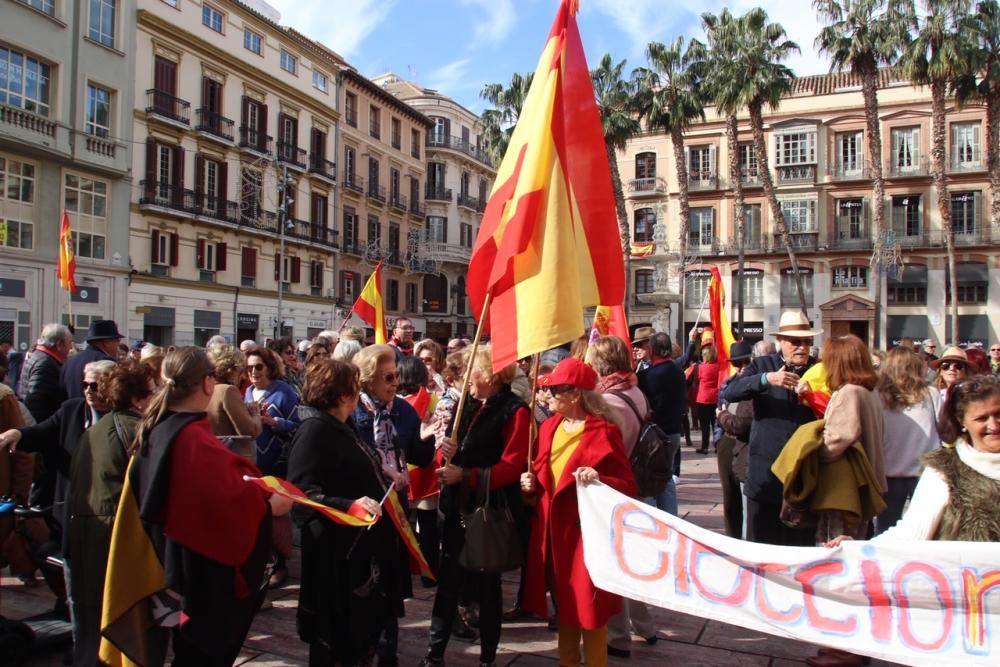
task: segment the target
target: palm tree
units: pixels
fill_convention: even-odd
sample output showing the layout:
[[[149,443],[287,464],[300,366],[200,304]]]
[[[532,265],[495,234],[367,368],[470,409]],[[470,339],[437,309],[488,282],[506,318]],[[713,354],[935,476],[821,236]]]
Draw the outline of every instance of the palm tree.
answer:
[[[479,96],[494,107],[486,110],[480,116],[480,130],[486,144],[487,155],[495,164],[499,164],[502,160],[532,83],[533,73],[522,74],[514,73],[508,87],[500,83],[484,84]]]
[[[924,0],[926,13],[913,39],[901,58],[902,71],[916,86],[930,86],[932,101],[932,125],[931,172],[937,198],[947,255],[951,301],[951,343],[958,344],[958,295],[951,207],[945,177],[946,94],[950,83],[960,79],[969,71],[968,46],[966,36],[961,30],[969,10],[970,0]]]
[[[703,82],[707,71],[707,50],[700,41],[693,39],[685,46],[684,37],[678,37],[669,45],[651,41],[646,51],[649,67],[636,69],[632,76],[637,86],[636,100],[640,115],[649,129],[661,129],[670,134],[678,182],[680,212],[679,257],[683,267],[689,230],[690,211],[688,199],[688,177],[683,138],[685,131],[697,120],[705,119]],[[683,310],[680,319],[678,340],[684,340]],[[684,280],[681,276],[681,308],[684,302]]]
[[[749,110],[755,152],[762,185],[774,218],[775,226],[786,248],[792,269],[801,311],[807,317],[807,308],[796,256],[784,218],[783,211],[777,199],[771,174],[765,141],[762,112],[765,105],[776,110],[782,97],[791,91],[795,73],[781,62],[800,49],[796,43],[788,39],[784,29],[779,23],[769,23],[767,14],[763,9],[753,8],[739,19],[738,38],[741,44],[738,63],[745,70],[736,99]]]
[[[972,102],[984,103],[986,111],[986,163],[990,181],[991,201],[990,218],[992,226],[1000,226],[1000,8],[996,0],[980,0],[975,12],[966,18],[964,28],[970,36],[970,69],[955,85],[956,98],[960,107]]]
[[[708,95],[713,100],[718,114],[726,117],[726,133],[729,162],[729,177],[734,193],[734,213],[738,254],[738,265],[735,291],[737,306],[737,339],[743,339],[744,306],[743,274],[745,262],[745,232],[744,199],[742,176],[740,172],[737,115],[742,109],[739,93],[743,86],[741,82],[745,70],[740,66],[739,55],[740,49],[738,21],[725,7],[717,17],[709,12],[701,15],[710,50],[709,55],[710,71],[714,73],[708,85]]]
[[[878,75],[880,67],[892,65],[908,41],[907,15],[912,15],[912,0],[814,0],[813,5],[822,21],[827,24],[821,31],[815,42],[819,51],[831,57],[831,71],[842,71],[848,69],[861,80],[866,120],[866,150],[873,186],[873,215],[875,262],[874,270],[875,302],[875,315],[874,348],[881,346],[881,310],[882,288],[881,261],[886,235],[885,212],[885,184],[883,175],[882,148],[878,110]]]
[[[613,185],[622,249],[625,259],[626,282],[625,307],[627,313],[630,302],[631,278],[631,236],[616,153],[624,150],[628,141],[642,130],[635,113],[634,85],[622,77],[626,60],[613,64],[610,54],[605,54],[596,69],[590,71],[597,105],[600,112],[606,149]]]

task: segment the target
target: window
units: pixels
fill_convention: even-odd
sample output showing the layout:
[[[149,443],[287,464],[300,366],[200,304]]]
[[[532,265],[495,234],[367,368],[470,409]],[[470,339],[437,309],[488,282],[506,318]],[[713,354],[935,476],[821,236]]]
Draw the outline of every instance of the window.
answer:
[[[471,249],[473,244],[472,231],[472,225],[467,223],[460,223],[460,242],[462,246]]]
[[[25,203],[34,203],[35,170],[34,165],[26,162],[0,157],[0,200],[17,201]]]
[[[758,167],[758,162],[753,143],[741,143],[739,146],[739,160],[741,179],[755,179],[759,176]]]
[[[166,267],[178,265],[179,253],[179,238],[176,233],[162,232],[156,228],[151,231],[151,263],[153,267],[153,273],[157,275],[167,275]]]
[[[398,169],[390,167],[390,202],[394,204],[399,204],[401,201],[400,178],[400,173]]]
[[[744,269],[743,276],[742,292],[743,296],[742,300],[744,305],[748,307],[763,307],[764,303],[763,289],[764,279],[764,274],[762,270],[756,269]],[[738,274],[734,271],[732,278],[733,284],[735,289],[738,283]]]
[[[687,149],[688,157],[688,178],[692,181],[707,181],[715,176],[715,146],[692,146]]]
[[[203,4],[202,9],[202,24],[221,34],[223,31],[223,16],[221,12],[208,4]]]
[[[439,216],[426,216],[427,226],[426,233],[428,242],[433,242],[442,243],[447,241],[447,235],[446,231],[447,225],[447,218]]]
[[[357,252],[359,244],[358,233],[357,216],[355,210],[350,207],[345,207],[343,214],[343,247],[346,252]]]
[[[890,273],[887,277],[887,303],[892,304],[902,304],[927,305],[927,294],[928,274],[926,265],[914,264],[907,264],[894,274]]]
[[[980,227],[978,223],[980,200],[980,192],[952,192],[951,198],[952,230],[956,237],[976,234]]]
[[[686,307],[691,308],[699,308],[707,304],[708,288],[711,277],[710,271],[690,271],[685,274],[686,286]]]
[[[387,282],[387,306],[389,310],[394,311],[399,310],[399,281],[395,279],[389,279]]]
[[[798,307],[800,304],[793,271],[790,267],[782,271],[781,280],[781,289],[780,302],[782,307]],[[813,306],[813,269],[799,268],[799,274],[801,279],[803,290],[803,295],[807,306]]]
[[[4,104],[43,116],[49,116],[50,67],[32,57],[18,51],[0,47],[0,104]]]
[[[444,190],[445,186],[445,177],[446,167],[445,163],[439,162],[428,162],[428,174],[427,183],[428,191],[433,192],[439,192]]]
[[[743,209],[744,227],[744,248],[756,249],[761,247],[763,235],[762,222],[762,210],[760,204],[745,204]]]
[[[257,271],[257,249],[245,246],[241,248],[241,286],[246,287],[255,287]]]
[[[381,245],[382,235],[382,228],[380,220],[376,217],[369,215],[367,231],[368,233],[367,240],[369,245],[378,244],[376,245]]]
[[[837,133],[836,138],[836,176],[856,176],[862,174],[864,149],[862,131],[852,131],[854,132]]]
[[[77,256],[95,259],[104,259],[106,250],[106,227],[108,196],[108,186],[106,182],[72,174],[65,174],[64,208],[71,217]]]
[[[54,18],[54,0],[20,0],[25,4]]]
[[[420,134],[419,130],[415,129],[411,129],[411,156],[415,158],[420,158]]]
[[[196,243],[196,267],[202,271],[210,272],[225,271],[226,269],[228,249],[227,244],[223,242],[216,243],[206,239],[198,239]],[[214,276],[209,277],[203,275],[201,280],[214,280]]]
[[[348,125],[353,127],[357,127],[357,98],[355,94],[350,92],[346,92],[345,97],[345,119]]]
[[[88,37],[93,40],[105,46],[114,47],[115,9],[115,0],[89,0]]]
[[[398,263],[401,261],[400,226],[397,222],[389,222],[388,246],[389,258],[391,262]]]
[[[450,122],[447,118],[432,116],[433,126],[429,138],[429,142],[434,145],[446,145],[450,128]]]
[[[259,102],[245,96],[242,99],[242,125],[240,129],[241,146],[249,147],[262,152],[269,152],[269,138],[267,134],[267,107]]]
[[[95,136],[105,138],[110,135],[110,119],[111,95],[110,91],[92,84],[87,85],[87,98],[85,128],[86,133]]]
[[[311,204],[310,211],[313,227],[312,234],[317,237],[323,234],[322,230],[326,229],[328,225],[328,198],[316,192],[311,192]]]
[[[369,192],[376,193],[377,195],[380,182],[380,163],[378,159],[369,157],[369,172],[368,176],[369,182]]]
[[[979,167],[981,162],[981,134],[980,123],[953,123],[951,127],[951,150],[951,162],[953,169],[959,170]]]
[[[249,28],[245,28],[244,31],[244,41],[243,39],[244,48],[258,55],[262,55],[262,36]]]
[[[790,200],[781,202],[782,210],[784,214],[786,225],[790,233],[814,233],[817,231],[816,220],[816,200]]]
[[[356,151],[354,147],[345,145],[344,153],[345,171],[345,179],[348,185],[354,185],[356,182]]]
[[[904,173],[919,170],[919,127],[910,128],[892,128],[891,133],[892,166],[895,173]]]
[[[223,171],[222,163],[200,156],[196,156],[196,179],[195,188],[196,192],[202,195],[201,206],[204,211],[211,213],[216,213],[220,211]]]
[[[297,57],[282,48],[280,54],[280,65],[281,69],[297,76]]]
[[[958,292],[958,304],[987,304],[989,284],[989,273],[987,264],[972,262],[957,262],[956,267],[956,277]],[[951,293],[950,274],[946,268],[945,277],[946,303],[951,303]]]
[[[652,242],[656,223],[656,215],[654,209],[650,208],[637,209],[634,213],[634,219],[633,240],[637,243],[647,243]]]
[[[323,260],[312,260],[310,263],[310,286],[312,290],[322,290],[325,267]]]
[[[777,166],[804,164],[814,164],[816,160],[816,133],[812,131],[781,134],[777,136]]]
[[[651,152],[644,152],[636,155],[635,160],[635,179],[656,178],[656,154]]]
[[[922,224],[921,195],[916,195],[892,196],[892,204],[891,215],[893,232],[897,237],[914,238],[922,236]]]
[[[402,131],[401,120],[398,118],[391,118],[391,144],[393,148],[401,149],[401,139]]]
[[[832,285],[833,289],[867,289],[868,285],[868,267],[864,266],[843,266],[833,268],[832,281]]]
[[[471,176],[468,171],[463,171],[460,177],[460,195],[463,197],[468,197],[470,190]]]
[[[838,241],[866,240],[869,236],[866,227],[867,207],[865,199],[860,198],[837,199],[836,206],[836,237]]]
[[[407,283],[405,287],[406,309],[407,312],[417,312],[417,285],[413,283]]]
[[[260,172],[256,170],[248,168],[243,168],[241,175],[241,185],[240,208],[241,216],[245,223],[255,224],[261,213],[261,193],[262,177]]]
[[[654,292],[654,273],[652,269],[641,269],[636,271],[635,276],[635,283],[634,294],[648,294]]]
[[[925,286],[891,286],[887,288],[887,304],[912,305],[926,305],[927,301],[927,290]]]
[[[324,73],[314,70],[313,69],[312,80],[313,87],[324,93],[328,93],[328,77]]]
[[[710,249],[715,241],[714,228],[714,208],[706,207],[699,207],[690,209],[689,232],[689,237],[688,244],[692,250],[699,250]]]
[[[2,238],[1,246],[9,248],[18,248],[28,250],[33,250],[34,226],[32,222],[21,221],[9,218],[7,219],[0,219],[0,223],[5,229],[5,234]]]
[[[369,135],[379,140],[381,132],[380,133],[381,128],[380,109],[374,105],[370,105],[369,110]]]

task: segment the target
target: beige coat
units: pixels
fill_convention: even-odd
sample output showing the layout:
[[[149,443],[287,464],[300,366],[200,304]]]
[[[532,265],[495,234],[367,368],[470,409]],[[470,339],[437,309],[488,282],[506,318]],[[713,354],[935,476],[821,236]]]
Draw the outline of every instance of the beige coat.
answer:
[[[259,417],[252,417],[243,401],[242,396],[238,388],[232,385],[217,383],[207,409],[207,415],[213,431],[218,436],[243,435],[257,437],[263,428]]]
[[[825,414],[826,425],[823,434],[825,454],[821,457],[825,461],[837,460],[855,441],[860,441],[864,448],[873,473],[880,486],[879,490],[884,494],[888,490],[885,472],[885,459],[883,445],[884,423],[882,402],[877,392],[857,385],[846,385],[833,392]]]

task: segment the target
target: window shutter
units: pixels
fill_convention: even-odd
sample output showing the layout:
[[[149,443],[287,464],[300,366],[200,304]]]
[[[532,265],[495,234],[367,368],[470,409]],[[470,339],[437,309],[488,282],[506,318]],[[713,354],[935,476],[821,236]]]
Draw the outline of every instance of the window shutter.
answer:
[[[444,121],[444,130],[446,139],[445,140],[447,143],[447,138],[451,136],[451,132],[450,119],[445,118]]]
[[[205,270],[210,268],[205,265],[205,259],[206,243],[205,239],[198,238],[196,244],[196,264],[198,269]]]
[[[170,233],[170,266],[175,267],[179,265],[179,236],[175,233]]]
[[[218,175],[218,201],[220,214],[225,217],[228,213],[227,211],[228,193],[228,185],[227,181],[228,177],[227,161],[223,160],[219,162]]]
[[[281,254],[276,252],[274,256],[274,278],[276,282],[281,280]]]
[[[202,106],[214,111],[211,83],[211,79],[203,76],[202,81]]]
[[[301,263],[299,257],[291,257],[291,282],[296,284],[301,281]]]
[[[361,277],[358,272],[354,272],[353,277],[353,291],[354,297],[356,300],[359,294],[360,296],[361,288]]]
[[[312,264],[312,273],[313,273],[311,282],[312,286],[321,289],[323,288],[324,280],[324,266],[322,261],[314,261]]]
[[[225,271],[227,268],[227,254],[228,250],[226,242],[221,242],[216,245],[216,271]]]
[[[242,260],[241,273],[243,277],[256,278],[257,258],[256,249],[249,247],[242,247]]]
[[[268,113],[268,108],[267,104],[259,103],[258,126],[258,149],[262,152],[267,151]]]
[[[198,154],[195,157],[195,179],[194,190],[199,199],[206,194],[204,191],[205,169],[205,159],[202,155]]]
[[[709,170],[711,175],[718,175],[718,170],[716,161],[717,159],[717,147],[713,144],[709,146]]]
[[[154,138],[148,137],[146,143],[146,171],[145,176],[147,184],[146,187],[148,194],[154,191],[152,184],[157,179],[157,166],[156,162],[157,150],[157,143]]]
[[[685,167],[688,172],[688,176],[689,180],[692,176],[691,172],[690,148],[688,146],[684,146],[684,161]]]
[[[184,202],[185,154],[184,149],[180,146],[173,147],[174,152],[173,199],[176,205],[183,206]]]
[[[247,127],[249,115],[250,99],[244,95],[241,99],[241,124],[246,127]]]
[[[154,264],[159,263],[161,259],[159,256],[159,250],[160,234],[159,230],[153,229],[151,232],[151,263]]]
[[[972,138],[973,148],[973,160],[977,162],[982,161],[981,146],[982,146],[981,133],[982,127],[978,123],[973,126],[973,134]]]
[[[448,219],[443,217],[442,222],[442,242],[447,243],[448,239]]]

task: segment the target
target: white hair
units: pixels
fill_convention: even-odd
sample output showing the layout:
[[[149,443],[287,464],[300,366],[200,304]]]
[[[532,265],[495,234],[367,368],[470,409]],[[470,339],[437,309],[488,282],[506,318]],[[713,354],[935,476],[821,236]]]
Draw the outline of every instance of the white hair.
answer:
[[[361,343],[352,339],[345,339],[337,343],[332,353],[332,358],[350,362],[357,353],[361,351],[362,347]]]
[[[87,363],[84,367],[84,374],[92,372],[100,376],[107,375],[117,367],[117,363],[114,361],[105,359]]]
[[[206,344],[206,349],[217,345],[227,345],[228,343],[224,336],[216,334],[210,337]]]
[[[48,348],[53,348],[59,343],[65,340],[72,341],[72,335],[67,326],[57,323],[45,324],[38,340],[38,344]]]
[[[755,358],[766,356],[774,353],[776,348],[773,342],[769,340],[761,340],[754,344],[752,357]]]
[[[251,339],[246,339],[240,342],[239,347],[240,351],[246,353],[250,351],[259,347],[258,343]]]

